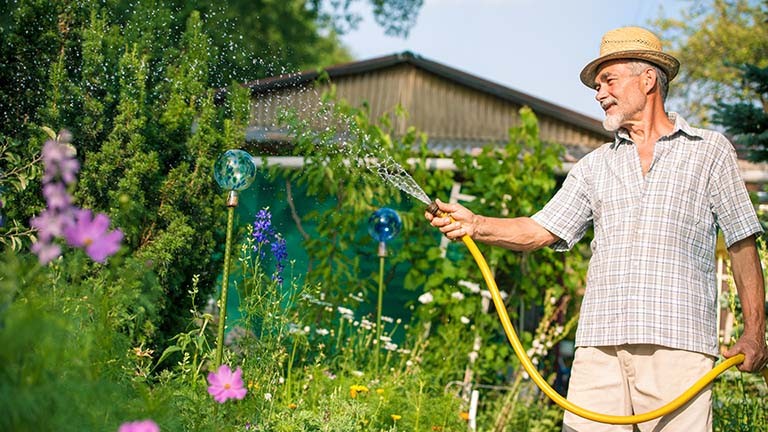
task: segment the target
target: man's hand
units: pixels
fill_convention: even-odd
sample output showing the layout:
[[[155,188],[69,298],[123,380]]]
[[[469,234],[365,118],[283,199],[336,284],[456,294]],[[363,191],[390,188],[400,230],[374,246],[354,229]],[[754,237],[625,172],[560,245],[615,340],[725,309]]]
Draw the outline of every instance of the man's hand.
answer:
[[[728,249],[730,255],[732,271],[735,283],[742,306],[744,331],[739,340],[723,354],[728,357],[741,353],[745,355],[745,361],[737,368],[746,372],[758,372],[768,364],[768,350],[766,346],[765,297],[763,271],[757,250],[755,236],[750,236],[734,243]]]
[[[768,365],[768,347],[765,340],[765,335],[744,335],[730,348],[726,350],[723,354],[727,359],[738,354],[744,354],[745,358],[744,362],[738,366],[738,369],[744,372],[759,372]]]
[[[475,232],[477,215],[472,212],[460,204],[450,204],[444,203],[438,200],[434,200],[440,210],[450,216],[434,216],[428,212],[425,212],[425,218],[430,221],[431,225],[437,227],[449,240],[457,240],[466,235],[473,236]]]

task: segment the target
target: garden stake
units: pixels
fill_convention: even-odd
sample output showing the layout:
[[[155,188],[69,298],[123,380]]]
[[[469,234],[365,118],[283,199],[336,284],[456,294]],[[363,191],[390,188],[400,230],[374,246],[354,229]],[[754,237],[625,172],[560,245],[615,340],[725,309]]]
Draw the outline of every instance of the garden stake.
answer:
[[[610,424],[625,425],[642,423],[670,413],[678,409],[695,396],[719,375],[731,367],[742,363],[745,357],[742,353],[725,360],[703,376],[688,389],[675,399],[666,405],[646,413],[627,416],[609,415],[590,411],[575,405],[556,392],[539,373],[527,355],[511,323],[491,270],[477,246],[469,235],[464,235],[461,239],[475,260],[488,287],[498,315],[510,343],[516,355],[527,373],[540,389],[553,401],[562,408],[582,417],[593,421]],[[434,216],[445,217],[451,216],[440,210],[435,202],[431,202],[426,210]],[[768,386],[768,367],[761,372]]]
[[[217,348],[215,360],[215,366],[220,367],[223,353],[223,345],[226,316],[228,289],[229,267],[231,251],[231,234],[233,226],[234,214],[234,210],[237,204],[237,196],[235,191],[231,191],[227,203],[227,224],[225,252],[222,276],[222,282],[220,298],[220,310],[217,337]],[[230,204],[233,200],[234,204]]]
[[[255,163],[247,152],[240,150],[227,150],[216,161],[214,167],[214,178],[221,188],[228,192],[226,204],[227,208],[227,225],[225,251],[222,276],[222,284],[219,302],[219,316],[215,362],[214,366],[218,368],[222,363],[227,304],[229,269],[231,250],[231,239],[234,220],[234,210],[238,203],[238,192],[250,186],[255,177]]]
[[[398,214],[393,210],[385,207],[374,212],[370,217],[368,223],[368,229],[369,233],[378,243],[379,268],[378,285],[377,312],[375,353],[374,355],[376,375],[378,376],[381,339],[381,321],[383,302],[383,294],[384,286],[383,279],[385,258],[387,254],[386,243],[395,237],[399,232],[402,226],[401,220]]]
[[[386,242],[379,242],[378,250],[379,262],[378,288],[377,311],[377,320],[376,324],[377,334],[377,341],[375,351],[375,363],[376,375],[378,378],[379,370],[380,345],[381,343],[381,320],[383,300],[383,292],[384,286],[383,281],[385,257],[386,257]]]

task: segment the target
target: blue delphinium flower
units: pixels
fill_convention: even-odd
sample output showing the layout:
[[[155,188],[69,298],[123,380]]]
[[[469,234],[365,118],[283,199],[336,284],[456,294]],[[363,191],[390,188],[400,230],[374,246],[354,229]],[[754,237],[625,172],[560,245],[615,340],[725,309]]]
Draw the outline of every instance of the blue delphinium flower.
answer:
[[[275,272],[273,275],[273,280],[276,280],[280,285],[283,281],[282,275],[282,271],[284,268],[284,262],[288,255],[287,254],[286,240],[279,234],[275,236],[275,241],[271,245],[271,250],[276,262],[275,268]]]
[[[267,207],[258,211],[253,224],[253,236],[256,242],[256,248],[263,244],[269,243],[269,238],[273,233],[271,222],[271,214]]]
[[[266,248],[262,247],[269,244],[272,255],[275,260],[275,271],[271,279],[281,284],[283,279],[281,274],[284,268],[284,263],[287,257],[287,251],[286,240],[278,233],[274,230],[271,220],[272,215],[267,207],[258,211],[255,217],[253,224],[254,251],[258,252],[263,259],[264,257]]]

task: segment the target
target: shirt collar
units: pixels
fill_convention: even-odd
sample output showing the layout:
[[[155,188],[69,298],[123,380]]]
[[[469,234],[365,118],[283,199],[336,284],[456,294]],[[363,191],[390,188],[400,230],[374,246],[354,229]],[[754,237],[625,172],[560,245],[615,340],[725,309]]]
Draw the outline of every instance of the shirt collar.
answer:
[[[692,138],[697,137],[701,138],[702,136],[700,132],[696,129],[691,127],[684,118],[677,113],[671,111],[666,113],[670,121],[674,122],[673,130],[668,136],[672,137],[682,132]],[[615,133],[614,138],[614,143],[618,145],[623,141],[632,142],[627,130],[623,128],[619,128]]]

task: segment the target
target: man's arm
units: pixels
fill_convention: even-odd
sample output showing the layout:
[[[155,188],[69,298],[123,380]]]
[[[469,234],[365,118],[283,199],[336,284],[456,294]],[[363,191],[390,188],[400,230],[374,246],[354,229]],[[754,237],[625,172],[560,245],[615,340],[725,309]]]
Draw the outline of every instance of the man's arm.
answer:
[[[487,244],[497,246],[516,251],[532,251],[549,245],[560,239],[529,217],[507,218],[497,218],[487,217],[475,214],[460,204],[448,204],[436,200],[439,209],[451,217],[433,217],[429,212],[425,213],[425,217],[447,237],[452,240],[457,240],[468,234],[473,240]]]
[[[765,293],[763,273],[754,236],[750,236],[733,244],[728,250],[730,255],[733,276],[741,303],[744,322],[744,331],[739,340],[729,349],[724,354],[726,358],[741,353],[745,354],[745,360],[739,367],[740,371],[753,372],[759,371],[768,364],[768,349],[766,345]]]

